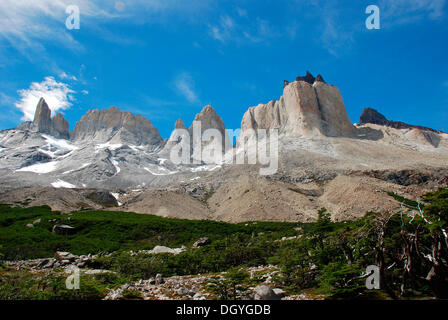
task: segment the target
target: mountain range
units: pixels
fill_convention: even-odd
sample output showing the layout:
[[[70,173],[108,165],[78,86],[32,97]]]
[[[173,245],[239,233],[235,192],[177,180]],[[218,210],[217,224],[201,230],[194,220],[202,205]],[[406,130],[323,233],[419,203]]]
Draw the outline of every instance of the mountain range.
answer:
[[[326,207],[337,221],[364,215],[367,211],[394,210],[401,204],[390,193],[413,198],[448,182],[448,134],[434,129],[389,120],[374,109],[364,109],[358,125],[350,122],[339,88],[325,82],[321,75],[315,77],[308,73],[292,82],[284,81],[283,95],[277,100],[249,108],[241,120],[241,135],[236,144],[224,145],[223,152],[242,153],[242,135],[258,135],[257,130],[278,130],[279,138],[278,171],[271,175],[261,176],[258,171],[262,164],[236,164],[224,161],[216,163],[203,161],[179,165],[170,160],[170,152],[184,141],[186,133],[193,134],[195,122],[201,122],[201,134],[208,129],[215,129],[224,137],[228,136],[222,119],[211,106],[207,106],[196,116],[193,124],[188,129],[181,118],[176,121],[171,139],[164,139],[148,119],[114,107],[104,110],[89,110],[76,124],[73,130],[69,132],[69,124],[60,113],[52,117],[50,108],[42,98],[37,105],[34,120],[23,123],[16,128],[0,131],[0,202],[15,205],[37,205],[46,204],[57,210],[68,212],[76,209],[103,208],[187,219],[210,219],[234,222],[259,220],[278,221],[310,221],[315,219],[318,208]]]

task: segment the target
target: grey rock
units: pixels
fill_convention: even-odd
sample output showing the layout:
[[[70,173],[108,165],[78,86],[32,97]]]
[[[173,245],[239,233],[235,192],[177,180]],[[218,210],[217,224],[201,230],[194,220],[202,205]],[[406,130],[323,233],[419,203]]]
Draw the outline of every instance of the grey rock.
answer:
[[[113,138],[115,143],[125,143],[138,146],[143,145],[157,145],[161,143],[162,139],[158,131],[149,120],[140,115],[134,115],[129,112],[122,111],[115,107],[111,107],[106,110],[91,110],[86,113],[76,125],[74,130],[70,134],[71,139],[76,141],[89,140],[94,140],[99,143],[104,143],[109,141]]]
[[[52,229],[52,232],[59,235],[70,235],[76,233],[76,229],[75,228],[68,225],[54,225]]]
[[[196,241],[193,245],[194,248],[196,248],[204,246],[211,244],[211,239],[207,237],[203,237]]]
[[[256,300],[280,300],[280,297],[269,287],[265,285],[262,285],[258,286],[254,289],[255,293],[254,298]]]
[[[155,285],[159,285],[164,283],[164,280],[162,275],[161,274],[157,274],[155,278]]]
[[[282,297],[286,296],[286,292],[282,289],[278,288],[273,288],[275,289],[272,289],[275,294],[280,297]]]
[[[50,133],[52,125],[51,122],[51,111],[46,102],[43,98],[40,98],[40,99],[36,108],[36,110],[34,118],[33,123],[38,132],[45,133]]]
[[[61,252],[59,251],[55,253],[55,259],[56,259],[62,262],[63,261],[74,261],[78,258],[77,257],[69,252]]]
[[[45,100],[41,98],[38,103],[36,110],[34,119],[32,124],[28,123],[18,127],[23,129],[25,128],[33,130],[37,130],[37,132],[49,134],[56,137],[66,139],[69,137],[69,125],[66,119],[60,113],[56,115],[52,120],[51,115],[51,111]]]

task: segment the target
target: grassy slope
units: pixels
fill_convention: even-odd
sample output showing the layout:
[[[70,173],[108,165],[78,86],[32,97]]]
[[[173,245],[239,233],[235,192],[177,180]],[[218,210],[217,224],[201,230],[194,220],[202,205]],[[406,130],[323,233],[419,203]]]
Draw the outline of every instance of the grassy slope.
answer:
[[[0,206],[0,240],[1,252],[5,255],[4,259],[13,260],[48,257],[52,257],[55,251],[68,251],[78,255],[91,253],[110,252],[122,249],[134,250],[143,249],[152,249],[155,245],[178,246],[191,244],[199,238],[207,236],[214,240],[223,239],[231,235],[240,234],[247,236],[264,232],[273,233],[277,236],[286,236],[294,233],[293,229],[298,224],[288,223],[273,223],[263,222],[243,224],[232,224],[209,221],[198,221],[171,219],[148,215],[141,215],[130,213],[99,211],[82,211],[67,215],[63,215],[57,212],[52,212],[47,206],[30,208],[12,208],[5,206]],[[67,224],[76,228],[76,234],[67,236],[56,235],[50,231],[55,224]],[[42,220],[32,228],[25,226],[38,219]]]

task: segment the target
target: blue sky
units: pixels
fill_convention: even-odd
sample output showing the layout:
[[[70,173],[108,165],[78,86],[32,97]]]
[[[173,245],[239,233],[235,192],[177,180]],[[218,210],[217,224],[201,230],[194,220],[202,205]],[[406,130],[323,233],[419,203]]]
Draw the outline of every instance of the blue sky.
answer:
[[[167,0],[99,1],[77,0],[1,0],[0,8],[0,129],[12,128],[31,116],[38,95],[45,94],[52,110],[64,113],[72,128],[84,113],[93,108],[103,109],[112,105],[147,117],[159,130],[164,138],[169,137],[177,118],[182,118],[188,127],[195,116],[206,104],[211,104],[221,116],[228,128],[237,129],[244,113],[249,107],[280,98],[284,80],[292,80],[308,71],[322,74],[325,80],[340,89],[351,121],[357,123],[363,107],[372,107],[383,113],[389,119],[427,126],[448,131],[448,43],[447,5],[444,0],[376,0],[366,1],[306,0],[193,0],[183,1]],[[368,30],[365,25],[367,6],[372,4],[380,8],[381,30]],[[66,7],[72,3],[80,8],[80,30],[69,30],[66,26]]]

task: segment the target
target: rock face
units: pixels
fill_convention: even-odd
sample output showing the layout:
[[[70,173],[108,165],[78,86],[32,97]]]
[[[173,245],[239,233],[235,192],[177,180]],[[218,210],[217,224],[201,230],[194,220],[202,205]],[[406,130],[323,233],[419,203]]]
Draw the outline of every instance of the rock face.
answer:
[[[175,124],[175,128],[163,150],[162,153],[170,153],[171,149],[180,144],[183,139],[189,139],[190,143],[190,153],[194,159],[200,162],[209,163],[215,163],[213,159],[213,151],[214,147],[222,149],[222,154],[231,147],[229,138],[226,131],[226,128],[222,119],[210,105],[206,105],[200,113],[195,116],[193,123],[187,130],[182,119],[178,119]],[[216,145],[212,145],[213,141],[211,137],[206,137],[202,134],[210,129],[214,129],[218,131],[222,140],[222,144]],[[207,155],[204,158],[203,155]]]
[[[360,124],[374,124],[386,126],[391,127],[397,129],[415,129],[437,133],[442,133],[442,132],[427,127],[412,125],[402,122],[389,120],[383,115],[376,110],[371,108],[365,108],[362,113],[360,117]]]
[[[221,136],[225,138],[226,130],[224,123],[222,119],[210,105],[206,105],[200,113],[196,115],[194,121],[200,121],[201,125],[201,133],[202,133],[208,129],[216,129],[223,135]],[[193,124],[189,129],[191,133],[193,130]]]
[[[332,137],[345,136],[353,136],[356,130],[347,115],[342,97],[338,89],[334,86],[326,84],[323,80],[322,75],[315,78],[309,73],[303,77],[298,77],[296,81],[292,82],[285,81],[285,85],[282,97],[276,101],[272,101],[266,104],[261,104],[248,110],[243,117],[241,125],[241,130],[243,131],[251,129],[255,130],[260,129],[279,129],[279,133],[292,136],[311,136],[320,135]]]
[[[17,129],[24,130],[29,130],[37,132],[42,133],[48,134],[58,138],[65,139],[69,139],[69,125],[67,120],[59,113],[53,118],[51,118],[51,111],[44,98],[41,98],[38,103],[36,109],[34,120],[31,122],[26,122],[18,126]]]
[[[69,137],[69,124],[67,120],[61,115],[63,114],[58,113],[52,120],[52,129],[50,132],[51,135],[66,139],[70,138]]]
[[[76,125],[74,130],[70,134],[71,139],[75,141],[93,140],[100,142],[125,143],[133,145],[157,145],[161,143],[162,139],[158,131],[149,120],[140,115],[134,115],[129,112],[122,111],[115,107],[111,107],[106,110],[91,110],[86,113]]]
[[[41,132],[49,133],[52,126],[51,125],[51,111],[47,104],[43,98],[41,98],[37,106],[33,123],[40,133]]]
[[[175,129],[187,129],[182,119],[178,119],[175,124]]]

